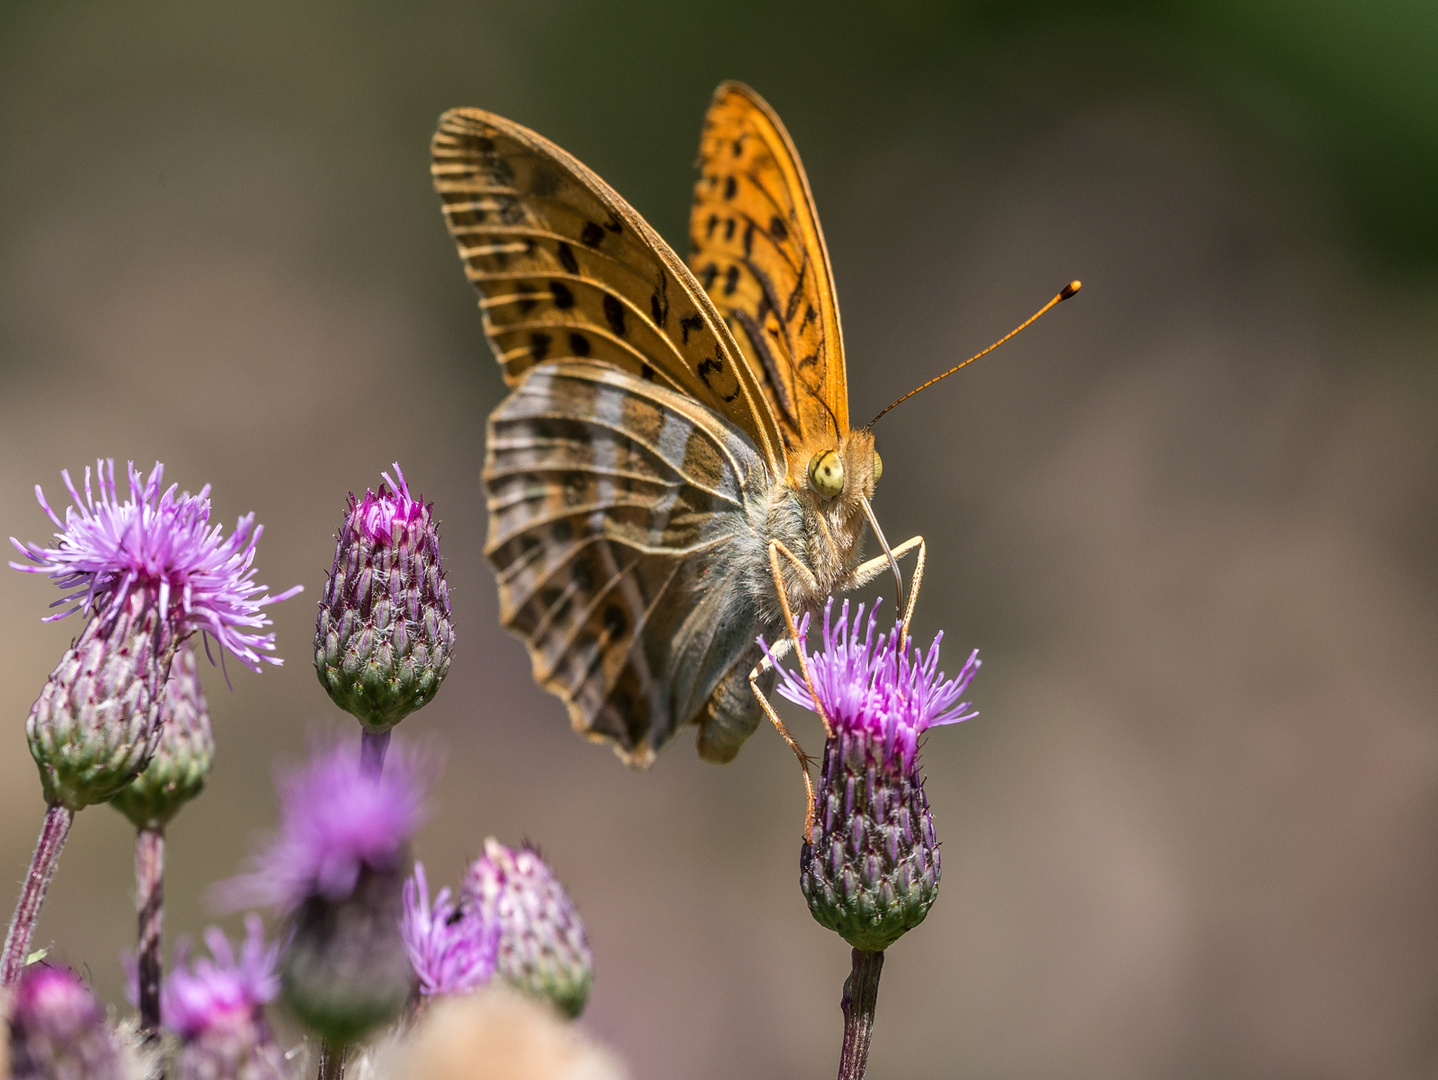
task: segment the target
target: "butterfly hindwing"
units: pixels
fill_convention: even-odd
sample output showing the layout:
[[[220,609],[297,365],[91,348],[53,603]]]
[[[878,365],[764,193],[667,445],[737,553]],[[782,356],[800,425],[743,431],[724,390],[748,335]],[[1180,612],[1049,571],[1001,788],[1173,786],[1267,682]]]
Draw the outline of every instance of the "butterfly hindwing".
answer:
[[[485,472],[491,525],[486,552],[498,570],[502,621],[525,639],[538,683],[565,700],[578,731],[613,742],[626,761],[644,766],[682,724],[694,719],[722,679],[751,644],[746,635],[729,632],[754,620],[752,613],[734,610],[743,593],[723,578],[744,564],[733,548],[752,544],[751,514],[768,484],[767,471],[749,441],[732,426],[684,396],[591,360],[538,365],[491,416]]]
[[[705,119],[698,163],[701,173],[695,189],[690,222],[690,267],[724,318],[769,399],[791,448],[820,432],[840,437],[848,432],[848,409],[843,344],[828,255],[805,174],[794,146],[777,115],[753,90],[735,81],[718,87]]]

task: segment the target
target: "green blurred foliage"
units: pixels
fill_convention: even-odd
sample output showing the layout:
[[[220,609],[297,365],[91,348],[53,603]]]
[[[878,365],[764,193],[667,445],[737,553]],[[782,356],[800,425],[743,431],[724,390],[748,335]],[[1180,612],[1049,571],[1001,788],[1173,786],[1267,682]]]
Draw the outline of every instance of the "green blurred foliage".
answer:
[[[691,133],[711,88],[724,78],[744,78],[775,102],[791,127],[805,130],[804,153],[812,174],[841,163],[855,132],[920,132],[934,116],[972,110],[997,96],[1020,108],[1014,122],[1033,124],[1084,99],[1150,94],[1189,100],[1234,135],[1327,175],[1353,242],[1380,263],[1422,269],[1438,260],[1438,201],[1430,196],[1438,170],[1438,5],[1420,0],[1117,0],[1005,2],[780,3],[752,0],[720,4],[532,2],[480,4],[431,0],[407,5],[356,3],[343,15],[350,38],[334,39],[335,11],[327,5],[176,3],[153,5],[66,5],[79,32],[60,71],[78,97],[87,77],[85,55],[126,38],[137,72],[161,89],[183,84],[204,95],[244,82],[243,107],[269,109],[272,119],[319,111],[349,94],[369,91],[384,102],[376,118],[403,139],[425,139],[440,108],[462,102],[512,112],[595,164],[672,238],[681,228],[690,164],[661,151],[676,132]],[[0,69],[30,48],[28,28],[54,17],[53,5],[13,1],[0,8]],[[352,85],[353,67],[337,58],[362,51],[369,87]]]

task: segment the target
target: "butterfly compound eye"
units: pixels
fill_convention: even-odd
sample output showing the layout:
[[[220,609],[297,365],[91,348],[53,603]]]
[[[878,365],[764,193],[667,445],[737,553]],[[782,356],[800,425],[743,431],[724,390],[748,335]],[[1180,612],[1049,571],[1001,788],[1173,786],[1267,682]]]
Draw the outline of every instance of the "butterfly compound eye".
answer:
[[[832,450],[827,450],[815,455],[811,460],[808,472],[810,485],[819,494],[828,497],[834,497],[842,492],[844,484],[844,471],[842,462],[838,454]]]
[[[876,486],[882,476],[883,470],[883,465],[881,457],[875,449],[873,464],[873,480]]]

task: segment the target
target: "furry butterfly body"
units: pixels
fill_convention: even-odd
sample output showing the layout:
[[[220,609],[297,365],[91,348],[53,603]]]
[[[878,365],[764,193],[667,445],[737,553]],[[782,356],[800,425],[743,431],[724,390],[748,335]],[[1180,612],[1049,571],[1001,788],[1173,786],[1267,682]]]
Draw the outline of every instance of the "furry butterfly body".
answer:
[[[783,637],[786,615],[813,610],[831,592],[856,587],[889,564],[883,559],[861,562],[862,533],[880,467],[869,431],[849,429],[842,343],[826,252],[797,155],[773,112],[748,87],[721,85],[707,116],[691,224],[691,270],[620,196],[566,152],[514,122],[471,108],[445,113],[433,143],[433,177],[469,278],[480,292],[485,329],[512,392],[490,417],[484,477],[491,519],[486,552],[498,573],[502,621],[528,645],[536,681],[566,702],[576,731],[611,743],[626,762],[642,766],[686,724],[697,724],[700,755],[718,761],[731,759],[764,715],[749,680],[761,657],[755,637]],[[759,688],[773,686],[771,672],[756,676]]]

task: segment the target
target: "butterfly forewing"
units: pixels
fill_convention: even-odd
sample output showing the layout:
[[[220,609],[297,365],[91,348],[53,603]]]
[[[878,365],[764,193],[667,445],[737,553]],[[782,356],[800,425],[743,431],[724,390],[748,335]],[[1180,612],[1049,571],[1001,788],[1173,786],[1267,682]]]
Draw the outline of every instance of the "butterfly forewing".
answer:
[[[706,561],[703,556],[733,543],[767,484],[766,471],[751,444],[733,427],[689,398],[592,360],[539,365],[491,416],[485,476],[489,491],[490,535],[486,550],[499,572],[501,616],[529,645],[536,681],[565,700],[577,730],[612,742],[630,763],[646,765],[680,725],[694,718],[746,643],[715,640],[728,630],[715,605],[722,604],[733,560]]]
[[[753,439],[773,469],[784,462],[778,430],[756,378],[743,362],[730,334],[684,264],[625,201],[577,160],[529,129],[479,109],[456,109],[444,114],[432,144],[432,173],[470,281],[480,290],[485,329],[511,386],[536,364],[563,359],[597,359],[696,399],[736,424]]]
[[[808,184],[793,144],[775,113],[754,91],[740,83],[726,82],[717,89],[705,119],[698,163],[701,171],[692,203],[690,267],[723,316],[769,399],[791,448],[820,432],[840,437],[848,432],[848,408],[843,347],[829,261]]]

